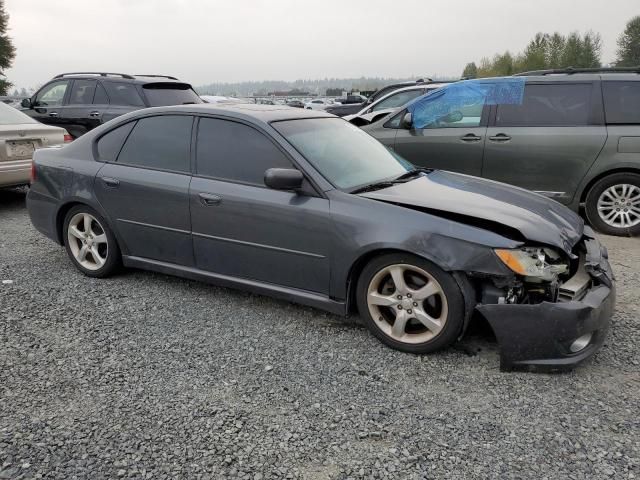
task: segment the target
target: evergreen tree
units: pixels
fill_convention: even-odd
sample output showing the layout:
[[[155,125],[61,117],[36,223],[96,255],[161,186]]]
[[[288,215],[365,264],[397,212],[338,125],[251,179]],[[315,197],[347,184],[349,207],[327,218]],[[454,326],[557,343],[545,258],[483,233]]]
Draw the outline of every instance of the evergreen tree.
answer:
[[[618,56],[616,64],[619,66],[640,66],[640,16],[636,16],[628,22],[624,31],[620,36],[617,43],[618,45]]]
[[[466,65],[463,71],[462,76],[462,77],[470,79],[475,78],[478,76],[478,69],[474,61]]]
[[[10,37],[7,35],[9,16],[5,10],[4,0],[0,0],[0,76],[4,77],[3,71],[11,67],[15,54],[15,48]],[[13,85],[5,78],[0,78],[0,95],[6,95],[9,88]]]

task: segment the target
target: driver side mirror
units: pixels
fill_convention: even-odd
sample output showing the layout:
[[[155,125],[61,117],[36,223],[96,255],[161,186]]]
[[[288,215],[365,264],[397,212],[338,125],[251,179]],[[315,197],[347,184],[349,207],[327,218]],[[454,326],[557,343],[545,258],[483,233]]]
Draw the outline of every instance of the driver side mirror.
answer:
[[[25,108],[32,108],[32,103],[30,98],[24,98],[21,102],[21,106]]]
[[[304,177],[301,171],[294,169],[272,168],[265,171],[264,182],[267,187],[278,190],[298,190],[302,188]]]
[[[400,124],[401,128],[406,129],[408,130],[412,128],[412,114],[408,111],[402,118],[401,122]]]

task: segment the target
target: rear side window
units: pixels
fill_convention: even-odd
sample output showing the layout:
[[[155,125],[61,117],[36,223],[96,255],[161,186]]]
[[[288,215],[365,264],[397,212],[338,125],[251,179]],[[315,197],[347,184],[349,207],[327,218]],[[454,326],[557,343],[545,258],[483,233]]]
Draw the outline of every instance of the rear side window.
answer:
[[[137,90],[136,86],[134,84],[113,82],[103,82],[112,105],[145,107],[145,105]]]
[[[124,142],[135,125],[136,122],[130,122],[115,129],[102,136],[97,143],[98,155],[99,161],[112,162],[116,160]]]
[[[603,91],[605,107],[606,122],[609,124],[640,124],[640,82],[628,82],[611,81],[603,83]]]
[[[92,104],[96,88],[96,80],[74,80],[68,104],[73,105],[87,105]]]
[[[199,103],[204,103],[188,84],[166,83],[154,83],[144,85],[143,89],[148,101],[151,106],[158,106],[177,105]]]
[[[244,124],[223,120],[207,118],[201,118],[199,125],[196,155],[197,155],[197,171],[199,175],[257,185],[264,186],[264,175],[266,170],[270,168],[292,168],[292,164],[282,152],[264,135],[255,129]]]
[[[591,111],[590,103],[592,84],[552,84],[526,85],[522,105],[497,105],[496,126],[575,126],[588,125]]]
[[[191,116],[173,115],[140,118],[131,132],[118,157],[118,163],[156,169],[184,172],[190,172],[190,149],[192,124],[193,120]]]

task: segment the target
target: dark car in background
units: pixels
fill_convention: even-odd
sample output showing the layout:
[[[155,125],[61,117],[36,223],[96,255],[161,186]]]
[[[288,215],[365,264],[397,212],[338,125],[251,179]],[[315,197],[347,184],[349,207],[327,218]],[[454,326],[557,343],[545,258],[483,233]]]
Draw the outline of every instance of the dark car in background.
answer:
[[[297,108],[305,108],[305,103],[300,100],[289,100],[291,101],[287,101],[286,105],[290,107]]]
[[[508,183],[534,191],[558,201],[578,212],[582,206],[592,226],[600,232],[616,235],[640,235],[640,71],[636,69],[568,69],[531,72],[522,75],[525,81],[522,103],[518,105],[486,105],[481,100],[461,107],[446,96],[417,99],[431,102],[430,108],[439,110],[442,116],[423,128],[415,128],[407,108],[362,128],[416,166],[449,170]]]
[[[197,103],[203,103],[190,84],[182,82],[172,76],[154,75],[134,75],[100,72],[61,73],[43,86],[31,98],[22,100],[23,112],[42,123],[65,128],[73,138],[77,138],[96,127],[125,113],[148,107]]]
[[[71,261],[84,275],[106,277],[122,264],[253,291],[321,308],[339,314],[358,310],[371,332],[386,344],[404,352],[427,353],[446,347],[463,335],[474,311],[487,317],[500,343],[502,368],[530,366],[565,369],[590,357],[603,344],[615,301],[615,286],[605,250],[579,216],[556,202],[516,187],[454,173],[416,169],[351,123],[320,111],[256,105],[217,106],[205,104],[156,108],[130,113],[98,128],[62,149],[38,150],[35,155],[34,179],[26,201],[35,228],[66,248]]]

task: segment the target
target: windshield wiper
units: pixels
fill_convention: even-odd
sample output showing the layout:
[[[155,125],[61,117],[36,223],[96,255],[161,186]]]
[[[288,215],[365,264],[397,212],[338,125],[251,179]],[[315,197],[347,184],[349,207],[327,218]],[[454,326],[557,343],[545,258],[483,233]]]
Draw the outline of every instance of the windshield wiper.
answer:
[[[433,171],[432,169],[417,167],[412,170],[408,171],[404,173],[392,180],[388,180],[377,182],[360,187],[354,190],[350,191],[350,193],[354,194],[367,192],[389,187],[401,183],[406,183],[410,179],[422,173],[429,173]]]
[[[429,173],[433,171],[433,169],[425,168],[421,167],[417,167],[412,170],[406,172],[402,174],[393,180],[393,182],[397,182],[401,180],[405,180],[416,176],[421,173]]]
[[[395,185],[398,182],[392,181],[382,181],[363,186],[349,192],[349,193],[354,194],[362,193],[377,190]]]

